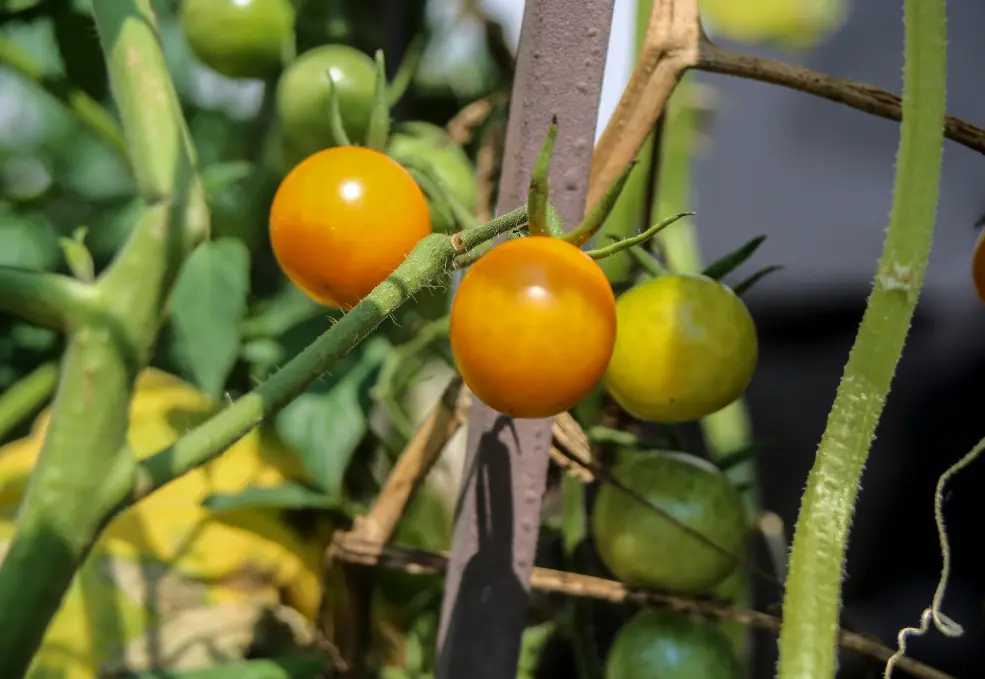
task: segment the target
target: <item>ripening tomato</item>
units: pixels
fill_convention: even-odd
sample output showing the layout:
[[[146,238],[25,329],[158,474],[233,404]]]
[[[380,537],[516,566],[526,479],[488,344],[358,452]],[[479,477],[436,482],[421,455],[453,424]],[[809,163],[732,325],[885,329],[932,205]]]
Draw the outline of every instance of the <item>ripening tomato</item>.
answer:
[[[330,77],[337,93],[342,124],[350,140],[357,145],[364,142],[374,102],[376,71],[373,59],[361,51],[344,44],[327,44],[306,51],[290,64],[279,80],[276,93],[276,111],[286,143],[304,157],[331,145],[333,138],[329,121]]]
[[[551,236],[513,239],[493,248],[468,269],[455,296],[450,315],[450,342],[455,361],[465,383],[482,402],[499,412],[518,418],[550,417],[571,408],[590,393],[602,377],[611,354],[616,334],[615,300],[610,285],[597,263],[575,246]]]
[[[312,298],[328,306],[351,308],[396,269],[420,240],[431,233],[431,224],[426,200],[412,176],[398,163],[382,153],[364,147],[337,147],[318,152],[307,158],[291,170],[278,188],[271,207],[270,234],[272,248],[279,265],[291,281]]]
[[[198,60],[218,73],[231,78],[263,78],[272,74],[294,56],[295,43],[294,38],[295,9],[290,0],[183,0],[180,21],[189,46]]]
[[[751,380],[758,359],[758,343],[754,321],[742,300],[724,284],[705,276],[676,274],[661,276],[638,285],[623,294],[617,303],[619,335],[605,378],[605,386],[616,402],[632,415],[643,420],[657,422],[679,422],[695,420],[720,410],[738,398]]]
[[[985,229],[979,235],[974,246],[972,260],[972,278],[976,293],[980,300],[985,304]]]

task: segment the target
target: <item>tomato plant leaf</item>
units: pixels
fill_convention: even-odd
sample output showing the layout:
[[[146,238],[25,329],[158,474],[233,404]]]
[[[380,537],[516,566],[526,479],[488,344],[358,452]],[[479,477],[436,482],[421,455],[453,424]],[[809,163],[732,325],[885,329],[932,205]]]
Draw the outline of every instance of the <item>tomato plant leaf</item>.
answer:
[[[95,99],[100,100],[106,96],[108,89],[108,74],[103,56],[95,23],[92,17],[76,11],[58,11],[53,14],[54,32],[62,62],[69,81]]]
[[[214,199],[233,186],[249,177],[253,169],[253,164],[247,161],[233,161],[212,163],[202,170],[202,182],[208,197]]]
[[[767,275],[774,272],[780,271],[784,267],[777,265],[772,265],[763,268],[757,271],[734,287],[735,294],[741,296],[746,292],[756,283]]]
[[[274,420],[277,431],[286,444],[297,450],[307,471],[323,493],[334,498],[341,497],[345,473],[353,455],[369,431],[368,414],[368,389],[391,345],[385,338],[377,337],[367,341],[362,345],[356,362],[327,390],[318,392],[318,384],[285,407]]]
[[[51,271],[57,269],[63,261],[57,233],[49,221],[40,214],[0,214],[0,266],[7,266],[36,271]]]
[[[173,293],[170,324],[174,334],[173,354],[176,361],[202,390],[214,398],[220,396],[229,373],[238,357],[241,338],[241,324],[246,312],[250,283],[250,257],[247,249],[239,240],[228,238],[204,243],[192,253],[182,268]]]
[[[716,280],[721,280],[727,275],[735,270],[743,263],[751,257],[759,247],[766,239],[766,235],[761,235],[749,241],[742,246],[718,259],[704,269],[703,275]]]

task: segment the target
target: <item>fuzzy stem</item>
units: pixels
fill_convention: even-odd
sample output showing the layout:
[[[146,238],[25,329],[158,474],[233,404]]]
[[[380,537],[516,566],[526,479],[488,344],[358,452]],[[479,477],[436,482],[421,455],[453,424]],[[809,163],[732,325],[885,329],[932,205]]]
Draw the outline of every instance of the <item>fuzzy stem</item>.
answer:
[[[0,441],[3,441],[8,434],[28,417],[39,410],[52,394],[58,377],[58,365],[54,362],[49,362],[41,365],[13,385],[0,395]]]
[[[4,35],[0,33],[0,63],[12,69],[26,79],[33,81],[66,106],[76,117],[79,121],[104,141],[123,159],[128,162],[128,148],[120,126],[110,113],[84,91],[74,87],[64,78],[47,74],[42,64]]]
[[[92,289],[92,303],[77,313],[63,359],[50,425],[18,514],[17,529],[0,569],[0,629],[0,677],[22,677],[69,585],[115,505],[110,482],[135,475],[136,463],[126,447],[127,414],[134,378],[150,359],[163,308],[184,255],[207,234],[208,222],[203,190],[194,170],[194,156],[178,100],[166,67],[149,0],[94,0],[92,6],[113,89],[129,143],[133,168],[145,210],[119,255]]]
[[[874,284],[807,482],[796,527],[783,607],[784,623],[780,638],[779,679],[833,678],[846,541],[861,474],[905,341],[924,277],[931,247],[941,170],[945,104],[946,52],[946,0],[904,0],[905,49],[902,122],[891,213]]]
[[[695,215],[691,212],[685,212],[679,214],[673,215],[657,223],[642,233],[632,237],[619,240],[607,246],[585,252],[595,260],[604,259],[622,251],[630,249],[654,237],[669,226],[684,217]]]

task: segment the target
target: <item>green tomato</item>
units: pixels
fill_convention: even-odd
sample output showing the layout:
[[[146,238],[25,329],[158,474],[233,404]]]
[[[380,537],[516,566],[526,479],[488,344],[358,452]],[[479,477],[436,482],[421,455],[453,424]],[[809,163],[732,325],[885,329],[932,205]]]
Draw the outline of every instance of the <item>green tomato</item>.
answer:
[[[744,673],[732,651],[728,640],[714,622],[671,611],[649,609],[639,613],[621,628],[607,656],[604,679],[740,679]]]
[[[332,139],[329,117],[330,87],[328,79],[331,75],[338,98],[342,123],[352,143],[361,143],[365,138],[374,102],[376,71],[374,61],[367,55],[347,45],[331,44],[317,47],[301,54],[285,71],[279,81],[276,94],[276,108],[286,145],[304,157],[330,146]]]
[[[425,122],[409,122],[401,125],[394,132],[388,144],[388,153],[397,157],[413,157],[429,162],[455,198],[470,212],[474,211],[477,198],[477,185],[474,168],[464,150],[448,136],[442,128]],[[459,230],[450,209],[428,200],[434,232],[449,233]]]
[[[180,18],[182,27],[191,50],[198,60],[215,71],[229,78],[264,78],[274,73],[293,58],[295,46],[294,37],[295,8],[289,0],[183,0]]]
[[[730,574],[736,566],[735,560],[613,485],[604,485],[598,494],[592,517],[594,538],[600,557],[612,573],[629,585],[687,594],[705,594]],[[613,470],[614,476],[625,486],[668,514],[732,554],[741,554],[748,527],[745,507],[741,495],[718,468],[706,461],[683,453],[633,451],[625,455]]]

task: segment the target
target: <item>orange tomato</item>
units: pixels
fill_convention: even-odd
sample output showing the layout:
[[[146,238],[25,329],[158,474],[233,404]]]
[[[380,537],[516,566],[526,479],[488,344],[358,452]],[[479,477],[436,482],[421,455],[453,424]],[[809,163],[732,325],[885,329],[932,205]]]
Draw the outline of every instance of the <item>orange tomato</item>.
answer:
[[[270,235],[273,252],[285,275],[311,298],[327,306],[352,308],[397,268],[420,240],[432,232],[427,201],[411,175],[398,163],[384,154],[363,147],[337,147],[320,151],[308,157],[289,172],[277,190],[270,212]]]
[[[476,397],[494,410],[518,418],[551,417],[572,407],[589,394],[602,378],[613,349],[616,333],[616,315],[614,294],[601,268],[576,246],[551,237],[529,237],[512,240],[497,246],[471,266],[463,278],[452,305],[450,320],[450,344],[459,372]]]

